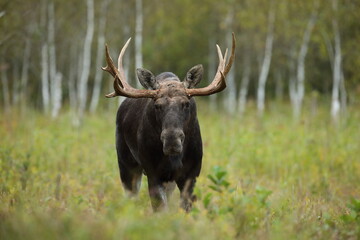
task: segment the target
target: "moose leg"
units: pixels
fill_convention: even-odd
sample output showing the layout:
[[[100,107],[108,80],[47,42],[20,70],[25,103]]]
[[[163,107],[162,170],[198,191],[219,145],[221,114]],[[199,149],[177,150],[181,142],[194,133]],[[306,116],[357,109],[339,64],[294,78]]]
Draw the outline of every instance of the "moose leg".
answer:
[[[189,212],[191,210],[193,201],[195,201],[196,197],[197,196],[193,195],[193,190],[195,185],[196,179],[194,178],[188,178],[186,179],[180,179],[176,181],[178,187],[180,191],[181,204],[180,206],[187,212]]]
[[[125,189],[129,194],[131,196],[135,196],[138,192],[140,187],[142,175],[142,169],[138,163],[135,160],[130,151],[123,138],[120,134],[117,134],[117,143],[116,143],[118,162],[120,174],[121,181]]]
[[[172,181],[173,182],[167,182],[163,183],[163,187],[164,186],[167,198],[168,199],[169,199],[176,186],[176,183]]]
[[[130,169],[126,167],[120,162],[119,161],[120,175],[121,181],[126,191],[128,192],[129,196],[136,196],[140,188],[142,175],[142,170],[140,167],[136,168],[132,168]]]
[[[155,212],[162,210],[167,208],[167,199],[166,190],[163,184],[156,181],[153,181],[148,178],[148,183],[149,193],[151,200],[152,207]]]

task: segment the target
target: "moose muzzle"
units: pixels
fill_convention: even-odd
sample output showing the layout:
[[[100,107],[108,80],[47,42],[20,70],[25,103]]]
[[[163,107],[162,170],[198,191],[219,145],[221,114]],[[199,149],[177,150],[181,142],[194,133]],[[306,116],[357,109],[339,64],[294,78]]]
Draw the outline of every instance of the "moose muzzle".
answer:
[[[182,129],[166,129],[162,131],[161,135],[161,139],[163,146],[163,153],[168,156],[173,155],[178,155],[182,153],[183,148],[183,144],[185,137],[185,135]]]

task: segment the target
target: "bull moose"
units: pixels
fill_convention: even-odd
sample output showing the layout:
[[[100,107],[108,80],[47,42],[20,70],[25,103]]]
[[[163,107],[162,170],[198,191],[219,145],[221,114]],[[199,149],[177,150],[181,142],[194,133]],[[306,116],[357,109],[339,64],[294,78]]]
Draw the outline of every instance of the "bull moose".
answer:
[[[235,57],[235,37],[232,33],[232,46],[231,55],[227,61],[227,48],[223,57],[220,47],[217,45],[219,62],[216,74],[212,82],[207,87],[199,88],[193,88],[202,80],[203,70],[202,65],[195,65],[187,73],[183,82],[174,73],[165,72],[155,76],[148,70],[141,68],[136,69],[138,79],[145,89],[136,89],[130,86],[125,77],[122,60],[131,38],[126,43],[120,53],[118,60],[118,69],[114,65],[107,46],[105,50],[107,66],[101,69],[110,73],[114,78],[114,92],[105,96],[109,98],[119,96],[127,97],[119,107],[116,120],[116,147],[121,181],[126,191],[131,195],[136,195],[139,191],[142,175],[147,175],[149,193],[153,210],[156,211],[167,207],[167,200],[176,185],[180,189],[181,206],[186,212],[190,211],[195,197],[193,193],[194,186],[201,169],[203,152],[201,135],[196,110],[196,105],[193,96],[205,96],[217,93],[226,88],[225,78],[230,70]]]

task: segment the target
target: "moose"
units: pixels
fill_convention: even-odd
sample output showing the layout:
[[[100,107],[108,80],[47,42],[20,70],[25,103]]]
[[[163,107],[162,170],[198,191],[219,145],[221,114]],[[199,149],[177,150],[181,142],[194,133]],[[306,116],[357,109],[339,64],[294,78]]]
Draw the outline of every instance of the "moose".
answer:
[[[119,96],[126,97],[118,109],[116,120],[116,148],[121,181],[125,190],[132,196],[138,193],[141,182],[142,174],[146,175],[148,180],[148,189],[153,210],[156,211],[167,208],[168,198],[177,185],[180,191],[181,207],[187,212],[191,210],[192,204],[196,197],[193,193],[196,180],[200,173],[203,153],[202,141],[194,96],[205,96],[217,93],[226,88],[225,78],[230,70],[235,57],[235,37],[233,32],[231,55],[227,61],[227,48],[223,57],[220,47],[216,44],[219,61],[217,71],[213,80],[208,86],[201,88],[194,88],[202,80],[203,70],[202,65],[197,65],[191,68],[187,73],[184,80],[180,81],[174,73],[165,72],[156,76],[148,70],[141,68],[136,69],[138,80],[145,89],[137,89],[130,86],[126,79],[122,62],[124,54],[129,44],[131,38],[127,41],[120,52],[118,60],[118,68],[115,67],[106,44],[105,51],[107,66],[101,69],[111,74],[114,79],[114,92],[105,96],[109,98]]]

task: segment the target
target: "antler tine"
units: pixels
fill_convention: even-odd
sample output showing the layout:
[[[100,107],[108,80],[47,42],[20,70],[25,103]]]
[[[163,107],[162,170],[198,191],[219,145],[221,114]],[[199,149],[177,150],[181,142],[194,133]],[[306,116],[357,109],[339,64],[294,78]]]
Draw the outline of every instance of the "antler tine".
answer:
[[[222,54],[221,47],[220,49],[219,45],[216,44],[218,57],[219,59],[219,63],[218,67],[217,72],[222,71],[224,68],[224,58]]]
[[[123,68],[122,59],[123,61],[123,56],[131,40],[131,37],[130,37],[125,44],[120,52],[118,59],[118,70],[122,78],[125,79],[125,72]]]
[[[235,57],[236,40],[235,35],[236,34],[232,33],[232,45],[231,54],[229,58],[228,63],[225,68],[224,73],[226,76],[227,74],[230,70],[234,61]]]
[[[114,84],[114,90],[116,91],[106,95],[107,98],[111,98],[113,97],[120,96],[121,94],[121,87],[123,87],[122,83],[119,81],[116,80],[119,78],[119,73],[118,71],[114,65],[113,61],[109,53],[109,50],[107,44],[105,46],[105,59],[106,57],[107,66],[106,67],[102,67],[102,71],[103,70],[111,74],[115,79]]]
[[[105,44],[105,57],[107,64],[107,66],[105,67],[101,67],[101,69],[107,72],[108,72],[114,77],[116,76],[116,72],[115,69],[116,69],[113,63],[111,56],[110,56],[107,44]]]

